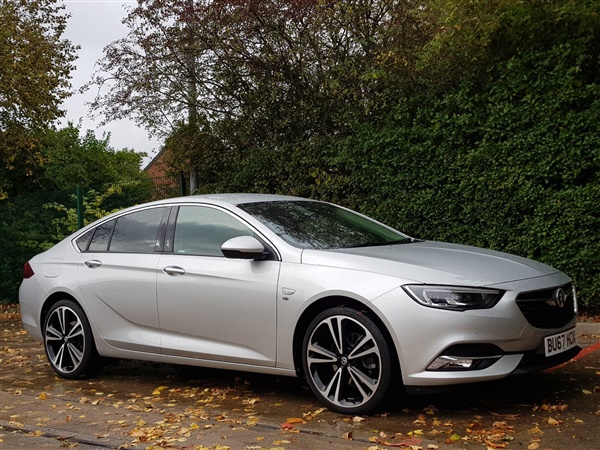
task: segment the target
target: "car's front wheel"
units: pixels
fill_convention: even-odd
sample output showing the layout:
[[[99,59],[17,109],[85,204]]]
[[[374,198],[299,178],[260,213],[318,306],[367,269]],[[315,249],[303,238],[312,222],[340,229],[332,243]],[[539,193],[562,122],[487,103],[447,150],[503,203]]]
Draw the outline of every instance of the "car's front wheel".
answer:
[[[384,337],[375,323],[362,313],[348,307],[335,307],[327,310],[316,316],[309,326],[305,335],[302,352],[304,371],[309,385],[313,391],[330,409],[345,414],[361,414],[370,411],[381,403],[389,388],[392,371],[392,367],[389,349]]]
[[[101,357],[97,353],[88,319],[81,307],[71,300],[61,300],[52,306],[45,319],[43,331],[45,352],[53,370],[63,378],[74,379],[92,376],[102,367]]]

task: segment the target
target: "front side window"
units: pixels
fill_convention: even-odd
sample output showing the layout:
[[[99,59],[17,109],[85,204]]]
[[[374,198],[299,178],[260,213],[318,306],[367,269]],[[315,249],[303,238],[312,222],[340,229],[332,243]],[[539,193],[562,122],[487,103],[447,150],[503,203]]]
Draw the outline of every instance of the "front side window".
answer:
[[[275,202],[260,202],[237,205],[239,208],[254,216],[289,244],[306,249],[332,249],[396,244],[411,241],[408,237],[392,229],[351,211],[326,203],[311,201],[277,201]]]
[[[198,206],[181,206],[178,213],[176,222],[173,249],[175,254],[207,256],[223,256],[221,249],[222,244],[231,238],[245,235],[254,236],[254,232],[236,218],[218,209]]]

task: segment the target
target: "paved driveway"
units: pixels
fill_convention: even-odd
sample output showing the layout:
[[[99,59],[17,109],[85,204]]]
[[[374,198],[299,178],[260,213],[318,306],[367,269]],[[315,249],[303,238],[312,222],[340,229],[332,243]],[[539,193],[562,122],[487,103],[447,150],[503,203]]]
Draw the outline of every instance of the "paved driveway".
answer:
[[[597,450],[600,437],[600,324],[578,327],[579,341],[585,348],[577,359],[551,371],[508,381],[468,387],[453,393],[407,398],[393,397],[382,414],[360,417],[344,416],[322,409],[308,389],[296,379],[140,362],[115,361],[93,380],[71,381],[57,378],[47,364],[41,345],[30,339],[22,329],[18,315],[5,312],[0,317],[1,360],[0,387],[0,449],[27,448],[129,448],[250,449],[377,448],[400,447],[416,449],[560,449]]]

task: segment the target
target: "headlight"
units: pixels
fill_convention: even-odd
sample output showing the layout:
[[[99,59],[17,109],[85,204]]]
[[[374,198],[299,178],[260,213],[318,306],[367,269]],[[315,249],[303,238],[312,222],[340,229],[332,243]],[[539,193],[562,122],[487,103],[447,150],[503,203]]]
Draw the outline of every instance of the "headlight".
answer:
[[[491,289],[447,286],[419,285],[407,285],[402,287],[414,300],[423,305],[429,307],[458,311],[463,311],[471,309],[484,309],[493,307],[500,299],[505,291]]]

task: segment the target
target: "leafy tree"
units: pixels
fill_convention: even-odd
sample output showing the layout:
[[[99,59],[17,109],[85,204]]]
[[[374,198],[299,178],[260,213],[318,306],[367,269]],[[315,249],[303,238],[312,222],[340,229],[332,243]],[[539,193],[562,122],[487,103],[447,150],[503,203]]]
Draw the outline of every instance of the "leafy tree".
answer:
[[[80,129],[72,124],[68,125],[60,130],[51,129],[46,131],[41,141],[41,154],[45,161],[42,183],[48,189],[68,190],[78,186],[99,186],[124,180],[131,181],[145,179],[147,175],[140,170],[142,159],[146,154],[127,149],[117,150],[110,146],[110,134],[98,140],[93,131],[89,129],[82,137]]]
[[[208,123],[215,149],[227,148],[232,163],[270,152],[276,160],[291,147],[303,152],[316,149],[314,142],[327,135],[344,133],[351,118],[372,114],[378,106],[389,103],[379,94],[397,92],[398,83],[390,80],[408,79],[415,58],[414,51],[425,42],[430,26],[418,17],[423,14],[420,5],[408,0],[349,1],[299,0],[265,0],[246,2],[235,0],[147,0],[131,9],[125,22],[131,30],[128,36],[108,46],[93,82],[102,88],[92,108],[110,118],[130,117],[154,132],[169,135],[184,122],[205,135]],[[287,167],[291,173],[302,172],[306,177],[311,166],[320,164],[318,151],[294,161],[302,164],[301,168]],[[206,162],[204,149],[196,147],[185,150],[189,165],[195,166]],[[381,66],[395,66],[395,76],[385,79],[379,76]]]
[[[105,48],[104,57],[98,63],[99,69],[91,81],[101,89],[91,108],[112,120],[128,117],[155,134],[166,135],[175,123],[187,117],[189,109],[198,109],[196,102],[201,98],[209,98],[212,90],[212,79],[202,65],[208,51],[200,42],[195,42],[189,31],[194,15],[193,0],[147,0],[130,9],[124,22],[130,29],[129,35],[110,44]],[[191,96],[190,83],[197,83],[199,79],[204,81],[195,85],[196,95]],[[209,109],[209,101],[204,101],[204,109]],[[195,22],[197,28],[201,22]]]
[[[171,176],[186,172],[190,166],[194,166],[201,184],[213,184],[220,178],[224,161],[227,157],[227,150],[213,132],[209,123],[205,120],[197,120],[195,124],[180,122],[176,124],[174,129],[165,140],[164,146],[167,163],[171,169]]]
[[[489,70],[497,63],[519,57],[529,52],[546,50],[558,44],[587,47],[590,51],[585,62],[590,70],[586,73],[596,73],[600,52],[598,30],[600,26],[598,1],[592,0],[575,0],[566,2],[561,0],[503,0],[489,1],[451,0],[432,0],[431,6],[439,23],[439,30],[420,57],[420,75],[436,90],[444,89],[466,79],[473,80],[485,79]],[[597,67],[592,69],[590,64]]]
[[[60,12],[65,8],[56,0],[0,0],[0,200],[14,193],[17,185],[21,188],[27,185],[26,181],[35,181],[44,160],[38,144],[41,132],[64,113],[60,110],[60,104],[70,93],[69,75],[74,66],[76,47],[62,38],[66,25],[67,17]]]
[[[156,190],[145,172],[140,171],[141,154],[128,149],[116,150],[109,146],[109,135],[98,140],[90,129],[81,137],[79,128],[70,124],[62,129],[49,129],[39,135],[39,155],[45,161],[37,177],[39,185],[38,192],[14,195],[0,203],[0,264],[3,275],[0,285],[0,300],[16,300],[22,272],[22,264],[35,254],[47,249],[64,237],[76,230],[78,225],[75,186],[91,187],[95,189],[85,191],[83,199],[83,219],[86,224],[113,211],[133,204],[151,200]]]

